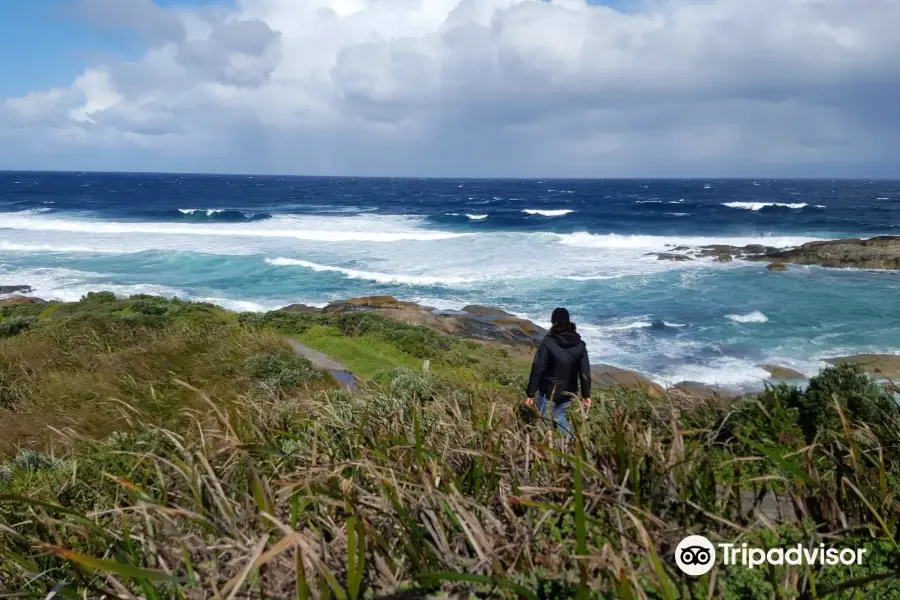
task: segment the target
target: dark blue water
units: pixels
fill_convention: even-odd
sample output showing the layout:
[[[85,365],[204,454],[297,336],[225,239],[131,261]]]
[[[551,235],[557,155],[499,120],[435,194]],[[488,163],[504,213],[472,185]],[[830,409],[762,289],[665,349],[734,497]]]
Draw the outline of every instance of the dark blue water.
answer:
[[[0,173],[0,283],[30,283],[42,296],[73,299],[90,290],[106,288],[124,294],[142,292],[206,299],[240,310],[263,310],[294,302],[321,303],[349,296],[387,293],[449,309],[473,302],[495,304],[543,323],[555,305],[568,305],[576,316],[596,360],[640,369],[663,381],[691,379],[728,384],[749,384],[766,376],[758,364],[775,361],[812,373],[824,357],[856,351],[900,351],[900,274],[798,267],[781,274],[768,273],[760,263],[669,263],[646,254],[680,245],[761,243],[787,247],[815,239],[900,233],[900,182],[724,180],[445,180],[122,174]]]

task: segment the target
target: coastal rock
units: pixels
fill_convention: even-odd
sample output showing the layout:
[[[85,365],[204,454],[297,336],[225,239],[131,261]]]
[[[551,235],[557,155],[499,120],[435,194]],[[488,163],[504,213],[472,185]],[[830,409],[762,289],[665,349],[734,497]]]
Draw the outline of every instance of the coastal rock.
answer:
[[[769,271],[783,272],[788,270],[787,266],[783,263],[779,261],[775,261],[766,266]]]
[[[764,365],[760,365],[760,367],[770,373],[773,379],[784,381],[801,380],[807,378],[804,374],[790,368],[777,365],[770,365],[766,364]]]
[[[725,255],[735,257],[744,254],[743,249],[739,247],[728,245],[711,245],[709,246],[704,246],[694,250],[701,257],[715,257]]]
[[[691,381],[683,381],[671,387],[670,391],[688,397],[702,399],[727,399],[729,400],[737,398],[741,395],[739,392],[718,386]]]
[[[276,312],[298,313],[315,313],[317,314],[322,312],[322,309],[316,307],[310,306],[303,304],[293,304],[279,309]]]
[[[886,269],[891,270],[900,269],[900,236],[882,236],[869,239],[848,239],[810,242],[790,250],[769,252],[762,256],[750,258],[752,260],[773,260],[785,263],[812,265],[834,268]]]
[[[731,255],[725,254],[720,254],[722,255],[718,255],[715,259],[716,262],[725,263],[729,263],[733,262],[733,258]]]
[[[440,311],[414,303],[401,301],[389,296],[359,298],[333,303],[323,309],[324,314],[337,314],[364,311],[372,312],[399,322],[424,326],[448,334],[465,338],[496,341],[514,345],[520,344],[533,346],[539,343],[547,331],[530,321],[516,317],[496,308],[472,305],[461,311]]]
[[[684,254],[672,253],[649,253],[645,256],[656,256],[658,260],[666,260],[679,262],[690,261],[694,259]]]
[[[0,285],[0,295],[13,294],[19,293],[26,294],[32,292],[32,287],[28,285],[14,285],[6,286]]]
[[[591,367],[592,386],[597,389],[610,388],[618,388],[634,390],[643,392],[654,398],[662,398],[666,396],[666,391],[659,385],[637,372],[605,364],[598,364]]]
[[[826,363],[833,365],[839,365],[855,363],[860,365],[865,372],[877,377],[893,379],[900,379],[900,355],[888,354],[861,354],[849,356],[825,359]]]
[[[400,301],[391,296],[373,296],[369,297],[354,298],[330,304],[323,309],[323,313],[330,314],[344,312],[351,310],[362,310],[366,309],[381,310],[417,310],[423,308],[419,305],[411,302]]]
[[[0,305],[9,304],[45,304],[48,302],[39,298],[20,296],[14,296],[12,297],[0,299]]]
[[[515,316],[500,309],[493,307],[478,305],[469,305],[462,308],[462,311],[473,315],[503,317],[511,317]]]

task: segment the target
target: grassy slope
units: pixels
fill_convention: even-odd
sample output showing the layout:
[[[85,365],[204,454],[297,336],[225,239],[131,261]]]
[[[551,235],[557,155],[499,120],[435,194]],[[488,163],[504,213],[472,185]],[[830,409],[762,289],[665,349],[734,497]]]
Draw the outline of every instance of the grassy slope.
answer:
[[[564,449],[553,435],[526,423],[516,410],[528,364],[497,347],[474,344],[366,315],[229,315],[212,307],[145,299],[123,301],[97,296],[79,304],[40,308],[45,319],[22,326],[21,314],[4,314],[0,334],[15,335],[0,345],[0,433],[12,422],[16,444],[59,449],[53,429],[75,424],[61,459],[22,451],[0,469],[0,588],[44,597],[57,586],[65,596],[170,598],[237,597],[243,598],[368,597],[411,589],[516,597],[668,598],[899,598],[897,536],[900,448],[897,408],[852,367],[828,370],[803,393],[783,386],[737,406],[680,400],[654,400],[622,391],[597,392],[591,413],[574,415],[581,443]],[[862,568],[717,569],[697,581],[680,575],[672,560],[673,547],[688,532],[772,547],[797,542],[869,548],[870,560]],[[371,378],[358,397],[329,388],[304,363],[284,354],[278,335],[293,335]],[[770,492],[803,506],[805,520],[771,526],[738,499]],[[129,402],[126,420],[110,397]],[[172,382],[175,378],[188,381],[209,397]],[[424,359],[433,362],[430,375],[419,370]],[[36,307],[17,307],[6,312],[35,313]]]

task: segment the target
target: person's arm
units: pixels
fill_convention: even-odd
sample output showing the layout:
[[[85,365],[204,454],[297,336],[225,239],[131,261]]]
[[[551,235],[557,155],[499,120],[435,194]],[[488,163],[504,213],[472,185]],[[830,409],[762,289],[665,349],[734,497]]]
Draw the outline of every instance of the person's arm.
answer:
[[[548,361],[549,353],[544,343],[542,342],[535,353],[526,393],[526,399],[534,399],[538,392],[541,379],[545,373]]]
[[[585,347],[580,364],[580,376],[582,397],[587,401],[589,401],[591,397],[591,367],[587,349]]]

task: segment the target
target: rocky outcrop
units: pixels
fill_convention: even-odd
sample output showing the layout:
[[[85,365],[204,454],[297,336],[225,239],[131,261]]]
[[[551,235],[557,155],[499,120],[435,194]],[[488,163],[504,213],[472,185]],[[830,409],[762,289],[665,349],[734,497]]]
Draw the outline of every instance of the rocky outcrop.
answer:
[[[592,385],[594,389],[609,389],[613,388],[634,390],[643,392],[654,398],[661,398],[666,396],[666,391],[659,385],[637,372],[609,365],[599,364],[591,367]]]
[[[722,254],[717,256],[716,256],[715,260],[716,262],[725,263],[730,263],[734,260],[732,256],[728,254]]]
[[[773,379],[781,381],[789,381],[806,379],[806,376],[802,373],[790,368],[777,365],[767,365],[760,365],[760,367],[770,373]]]
[[[693,260],[691,257],[685,254],[673,253],[649,253],[645,256],[656,256],[658,260],[665,260],[677,262],[684,262]]]
[[[512,344],[537,345],[547,332],[532,322],[491,307],[471,306],[459,311],[439,310],[414,303],[401,301],[389,296],[379,296],[353,299],[332,303],[323,309],[324,314],[338,314],[350,312],[372,312],[399,322],[425,326],[447,334],[465,338],[496,341]]]
[[[770,252],[758,257],[747,257],[751,260],[762,260],[837,268],[887,269],[894,270],[900,269],[900,236],[882,236],[869,239],[847,239],[811,242],[790,250]]]
[[[6,286],[0,285],[0,295],[15,294],[27,294],[32,292],[32,287],[28,285],[12,285]]]
[[[900,379],[900,355],[888,354],[861,354],[849,356],[825,359],[825,362],[834,365],[838,365],[855,363],[860,365],[864,371],[876,377],[894,379]]]
[[[767,267],[768,271],[782,272],[787,271],[788,267],[783,263],[779,261],[772,261]]]
[[[692,398],[707,399],[720,399],[731,400],[741,396],[740,392],[719,386],[690,381],[685,381],[672,386],[669,391],[675,394]]]
[[[498,308],[479,305],[469,305],[462,308],[462,311],[474,315],[500,317],[514,317],[511,314]]]
[[[288,306],[287,306],[280,309],[276,312],[299,313],[315,313],[317,314],[322,312],[321,308],[310,306],[303,304],[293,304]]]

